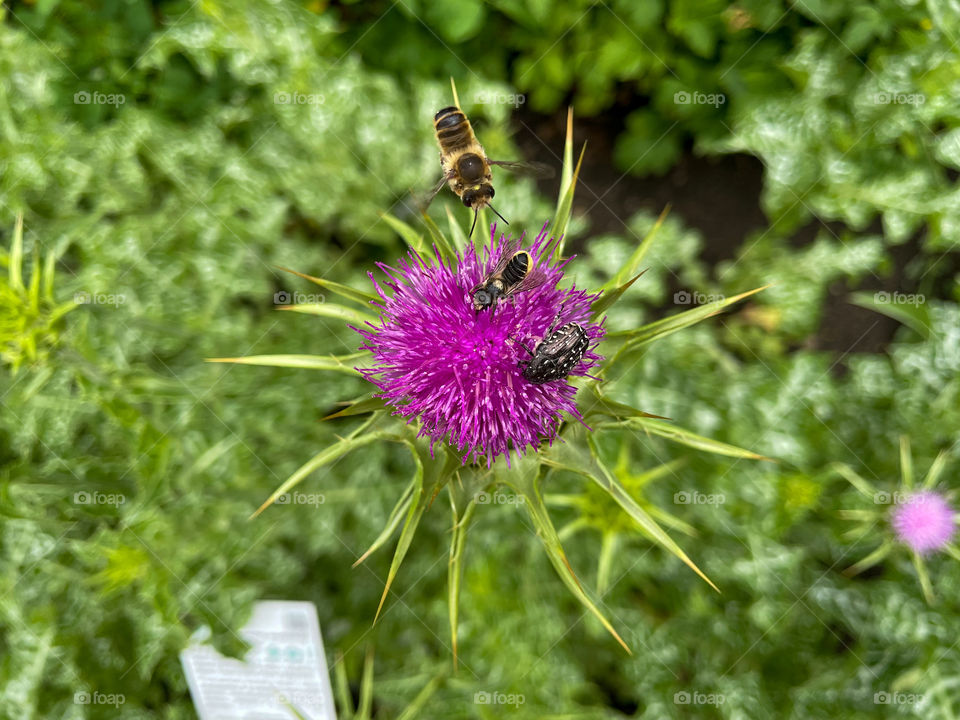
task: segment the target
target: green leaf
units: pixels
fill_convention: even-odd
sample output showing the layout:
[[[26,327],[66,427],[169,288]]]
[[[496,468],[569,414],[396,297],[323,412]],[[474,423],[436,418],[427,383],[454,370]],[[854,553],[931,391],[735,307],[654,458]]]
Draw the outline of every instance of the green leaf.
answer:
[[[568,186],[562,188],[558,205],[557,212],[552,225],[552,232],[557,239],[554,251],[554,257],[559,260],[563,255],[566,231],[571,213],[576,185],[586,148],[586,141],[582,148],[577,164],[572,173]],[[572,128],[568,126],[568,133],[572,135]],[[566,166],[563,174],[566,175]]]
[[[22,278],[23,246],[23,214],[19,212],[16,218],[9,260],[8,272],[9,282],[12,289],[17,291],[21,291],[25,289]]]
[[[534,459],[523,458],[508,469],[500,469],[497,476],[525,498],[524,506],[537,530],[537,534],[547,553],[549,560],[564,583],[573,595],[600,621],[603,626],[629,654],[633,653],[597,606],[587,594],[576,576],[566,556],[559,538],[543,502],[539,487],[539,463]]]
[[[332,281],[316,277],[287,268],[278,266],[278,269],[307,280],[343,297],[353,300],[365,306],[369,306],[370,302],[374,302],[382,300],[376,295],[363,291]]]
[[[370,357],[368,352],[364,351],[341,356],[292,355],[263,355],[229,358],[208,358],[204,362],[217,363],[229,363],[251,365],[336,371],[356,376],[362,377],[355,367],[359,360]]]
[[[339,319],[357,326],[362,326],[366,323],[376,324],[379,320],[377,316],[362,312],[355,309],[332,303],[311,303],[307,304],[279,305],[278,310],[294,312]]]
[[[454,249],[433,220],[424,212],[421,217],[429,232],[431,239],[439,250],[442,257],[449,262],[456,254]]]
[[[944,450],[939,453],[932,464],[923,482],[924,489],[932,489],[936,484],[946,464],[948,457],[948,451]]]
[[[850,300],[853,304],[885,315],[892,318],[916,331],[923,338],[928,340],[932,331],[932,320],[928,304],[918,300],[919,296],[913,296],[914,302],[891,302],[890,293],[881,293],[856,292],[851,295]],[[912,298],[906,294],[905,298]]]
[[[449,226],[454,245],[458,251],[465,251],[467,247],[468,241],[466,234],[460,225],[456,220],[452,211],[448,204],[445,208]]]
[[[628,281],[630,277],[635,275],[654,242],[659,229],[663,224],[670,210],[669,203],[664,209],[653,226],[627,261],[620,269],[601,289],[605,291],[622,286],[628,287],[639,275]]]
[[[372,645],[368,645],[365,656],[363,670],[360,686],[359,700],[356,715],[356,720],[370,720],[372,708],[373,693],[374,649]]]
[[[386,524],[381,532],[368,549],[353,563],[353,567],[357,567],[387,542],[396,530],[420,488],[417,482],[422,483],[422,474],[419,469],[395,505],[389,516]]]
[[[453,525],[448,566],[448,604],[454,671],[458,664],[459,595],[462,579],[462,557],[471,520],[476,506],[475,501],[471,499],[462,514],[458,513],[456,503],[451,492],[451,505]]]
[[[648,324],[636,329],[611,333],[607,337],[614,339],[622,338],[627,340],[630,347],[635,347],[650,342],[654,339],[668,335],[691,326],[707,318],[717,314],[727,307],[767,288],[767,285],[734,296],[696,307],[680,313]]]
[[[745,459],[751,459],[773,461],[772,459],[744,449],[725,443],[701,436],[662,420],[642,417],[624,419],[621,423],[603,423],[598,427],[605,428],[625,428],[642,430],[650,434],[659,436],[692,448],[721,455]]]
[[[324,421],[345,417],[349,417],[379,410],[385,409],[386,405],[384,399],[380,397],[374,397],[371,392],[359,398],[345,403],[346,407],[334,413],[323,418]]]
[[[590,406],[582,411],[585,418],[604,415],[618,419],[634,417],[643,417],[667,420],[667,418],[642,411],[625,404],[614,401],[602,394],[599,384],[594,381],[586,385],[585,389],[590,395]]]
[[[679,546],[659,525],[647,511],[638,504],[615,476],[600,460],[592,437],[588,437],[586,441],[591,451],[585,452],[579,443],[568,439],[568,442],[552,446],[543,461],[554,468],[567,470],[586,477],[595,483],[602,489],[638,524],[645,535],[669,551],[689,567],[715,590],[720,592],[716,586],[685,553]],[[582,433],[577,433],[578,437],[582,437]]]
[[[591,305],[592,312],[591,317],[592,320],[597,320],[599,316],[617,302],[631,285],[647,271],[645,269],[621,285],[612,290],[603,290],[601,296],[594,301]]]
[[[349,720],[354,717],[354,708],[352,696],[349,685],[344,657],[342,653],[338,651],[336,660],[334,664],[334,679],[339,709],[345,720]]]
[[[900,438],[900,458],[902,482],[905,488],[912,488],[914,481],[912,461],[909,436],[903,435]]]
[[[410,546],[423,513],[432,502],[436,494],[449,479],[459,464],[459,460],[448,450],[443,450],[444,460],[432,459],[420,446],[408,441],[404,441],[411,451],[416,467],[414,480],[415,486],[413,500],[408,508],[402,531],[391,564],[383,592],[376,613],[374,625],[378,619],[393,582]]]
[[[845,576],[852,577],[875,565],[884,559],[893,548],[893,542],[884,542],[878,548],[856,563],[843,571]]]
[[[277,488],[270,496],[250,517],[253,518],[258,516],[282,495],[288,492],[314,471],[338,459],[348,453],[358,448],[380,440],[403,441],[399,436],[386,431],[364,432],[376,418],[376,414],[347,438],[341,438],[335,443],[326,448],[304,464]]]
[[[424,241],[422,234],[417,232],[413,227],[389,214],[382,214],[381,218],[398,233],[408,246],[422,254],[428,251],[428,247]]]
[[[412,720],[423,716],[421,711],[427,702],[445,680],[445,674],[439,674],[431,679],[421,690],[414,699],[403,711],[397,718],[397,720]]]

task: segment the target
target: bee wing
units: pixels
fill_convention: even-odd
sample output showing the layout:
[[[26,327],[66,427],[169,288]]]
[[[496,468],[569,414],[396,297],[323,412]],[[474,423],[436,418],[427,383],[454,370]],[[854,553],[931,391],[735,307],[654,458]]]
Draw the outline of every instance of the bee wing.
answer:
[[[509,294],[511,295],[531,290],[545,283],[548,278],[547,274],[542,270],[538,268],[532,268],[521,282],[514,287]]]
[[[435,186],[428,192],[419,196],[415,196],[414,199],[420,211],[425,212],[432,201],[440,191],[449,181],[449,176],[445,173],[439,180]]]
[[[555,171],[553,167],[544,163],[536,162],[506,161],[500,161],[487,159],[488,164],[501,167],[511,172],[522,175],[540,178],[549,178],[555,176]]]

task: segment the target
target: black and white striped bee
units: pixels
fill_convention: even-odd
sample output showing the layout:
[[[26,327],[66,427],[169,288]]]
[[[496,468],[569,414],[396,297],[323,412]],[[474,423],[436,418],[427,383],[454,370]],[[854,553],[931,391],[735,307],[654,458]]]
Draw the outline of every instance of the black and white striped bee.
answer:
[[[589,346],[589,338],[586,332],[579,324],[570,322],[555,328],[551,327],[546,336],[531,350],[521,343],[521,347],[532,357],[529,361],[521,361],[520,365],[523,377],[533,384],[542,384],[567,377],[580,363]]]
[[[491,307],[495,307],[499,300],[511,297],[518,293],[530,290],[543,284],[548,278],[543,270],[536,268],[533,257],[526,250],[519,250],[519,242],[510,251],[504,252],[503,257],[486,278],[469,292],[474,309],[478,311]]]

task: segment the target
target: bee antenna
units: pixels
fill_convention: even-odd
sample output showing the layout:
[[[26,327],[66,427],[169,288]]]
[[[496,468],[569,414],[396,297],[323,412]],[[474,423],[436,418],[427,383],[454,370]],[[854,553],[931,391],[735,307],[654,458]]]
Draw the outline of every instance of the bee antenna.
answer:
[[[479,208],[475,208],[474,218],[468,237],[472,237],[472,234],[475,228],[476,223],[478,218],[478,212]]]
[[[490,204],[488,204],[488,206],[505,224],[509,225],[509,222]]]

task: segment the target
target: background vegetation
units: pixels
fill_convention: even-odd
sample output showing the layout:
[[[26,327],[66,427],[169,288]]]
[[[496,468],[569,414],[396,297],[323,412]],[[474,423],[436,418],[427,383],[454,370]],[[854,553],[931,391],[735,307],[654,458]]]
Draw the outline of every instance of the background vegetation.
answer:
[[[180,2],[38,0],[4,5],[0,36],[0,229],[6,274],[0,280],[0,712],[7,717],[107,717],[114,709],[73,703],[77,691],[124,693],[124,718],[194,718],[177,654],[194,630],[209,624],[220,647],[237,652],[234,633],[257,598],[315,601],[332,663],[336,649],[356,690],[365,646],[376,646],[374,711],[395,718],[431,678],[442,678],[420,712],[423,717],[954,717],[960,712],[959,569],[945,554],[929,561],[937,604],[927,605],[906,552],[852,579],[842,573],[891,533],[884,521],[864,532],[841,512],[874,506],[835,472],[844,462],[886,492],[899,487],[899,437],[909,435],[918,474],[946,449],[945,487],[956,486],[956,443],[960,436],[960,334],[957,173],[960,168],[960,63],[956,7],[939,2],[567,1]],[[557,526],[588,519],[567,549],[583,584],[596,589],[598,556],[609,558],[609,580],[595,597],[636,652],[629,657],[563,588],[517,507],[497,504],[477,514],[464,559],[458,674],[452,675],[446,612],[447,512],[428,512],[379,623],[370,629],[389,564],[389,552],[350,567],[381,530],[413,467],[399,448],[372,446],[309,478],[302,489],[325,494],[324,505],[273,508],[252,523],[246,518],[284,477],[355,423],[317,421],[365,389],[358,380],[293,370],[203,364],[203,358],[243,354],[349,352],[359,341],[339,322],[276,312],[274,295],[314,290],[275,269],[281,265],[362,287],[374,260],[393,261],[403,245],[381,213],[389,211],[414,224],[407,192],[431,186],[438,170],[429,119],[450,100],[451,76],[490,156],[559,163],[567,105],[576,109],[575,137],[589,146],[571,227],[578,285],[601,281],[635,248],[667,201],[673,204],[642,278],[608,321],[616,330],[771,281],[776,284],[742,308],[660,342],[612,384],[619,398],[706,435],[778,459],[760,464],[696,452],[639,434],[603,450],[633,475],[672,459],[676,469],[641,491],[643,501],[680,516],[692,538],[673,533],[722,591],[719,596],[672,556],[638,538],[624,516],[568,477],[551,489]],[[497,173],[498,206],[516,230],[536,231],[552,213],[557,181],[539,185]],[[526,701],[514,709],[474,704],[475,692],[520,693]],[[448,206],[465,226],[469,219],[445,191],[430,213],[444,223]],[[678,693],[722,696],[723,704],[684,704]],[[82,492],[124,497],[120,504],[91,504]],[[683,504],[676,493],[701,493],[715,502]]]

